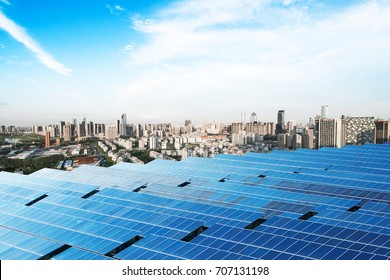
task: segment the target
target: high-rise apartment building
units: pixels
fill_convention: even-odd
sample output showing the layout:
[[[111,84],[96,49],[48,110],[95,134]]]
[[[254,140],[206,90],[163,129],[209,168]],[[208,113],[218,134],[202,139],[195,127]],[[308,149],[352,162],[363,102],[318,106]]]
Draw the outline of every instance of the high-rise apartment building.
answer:
[[[119,118],[116,122],[117,135],[120,135],[121,130],[121,126]]]
[[[43,129],[43,127],[42,126],[34,125],[33,124],[32,129],[33,134],[40,135],[42,135]]]
[[[287,148],[287,134],[281,133],[279,134],[277,134],[277,147],[282,148]]]
[[[294,134],[295,134],[295,132],[297,124],[296,120],[291,120],[287,122],[287,128],[286,126],[287,133]]]
[[[234,134],[238,134],[239,132],[244,130],[244,127],[243,123],[232,123],[231,129],[231,133]]]
[[[379,121],[375,121],[376,132],[375,133],[375,143],[380,144],[387,143],[385,142],[390,142],[390,129],[389,131],[390,124],[390,120],[385,121],[383,120],[377,120]]]
[[[149,149],[155,149],[157,145],[157,137],[155,136],[151,136],[149,139]]]
[[[285,133],[285,111],[283,110],[279,110],[278,112],[277,119],[276,130],[276,134]]]
[[[294,134],[292,138],[292,149],[296,150],[302,148],[302,136],[299,134]]]
[[[94,123],[91,121],[87,123],[87,136],[93,136],[95,132],[94,129]]]
[[[83,120],[80,124],[79,122],[78,129],[78,137],[86,137],[87,135],[87,127],[86,118],[83,118]]]
[[[48,147],[50,147],[50,132],[48,131],[46,131],[45,136],[45,145],[46,149]]]
[[[305,134],[303,135],[302,136],[302,148],[311,149],[315,148],[314,147],[314,130],[313,128],[309,128],[305,130]]]
[[[340,148],[344,146],[346,142],[346,128],[345,119],[316,119],[316,132],[317,130],[316,139],[316,148],[327,147],[333,147]]]
[[[116,138],[117,136],[117,126],[115,125],[106,125],[105,128],[105,138],[109,140],[112,140]]]
[[[274,122],[267,122],[266,125],[267,131],[267,135],[275,135],[275,131],[276,127]]]
[[[59,130],[59,134],[60,138],[63,138],[64,136],[64,131],[65,121],[60,121]]]
[[[69,123],[64,126],[64,135],[63,137],[65,142],[70,142],[72,138],[72,132],[71,123],[70,125]]]

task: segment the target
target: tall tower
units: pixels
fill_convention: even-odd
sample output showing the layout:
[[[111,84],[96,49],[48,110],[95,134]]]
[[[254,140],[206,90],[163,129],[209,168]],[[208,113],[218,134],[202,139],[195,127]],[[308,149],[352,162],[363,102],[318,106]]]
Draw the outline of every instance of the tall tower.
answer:
[[[123,113],[121,116],[120,131],[120,135],[127,135],[127,118],[126,113]]]
[[[59,129],[60,137],[61,138],[65,137],[64,136],[64,131],[65,121],[60,121]]]
[[[328,118],[328,105],[324,105],[322,106],[321,107],[321,118]]]
[[[83,123],[85,134],[84,136],[88,136],[88,124],[86,119],[84,116],[83,121]]]
[[[246,116],[245,112],[241,112],[241,122],[244,126],[246,121],[246,119],[245,121]]]
[[[78,124],[78,137],[83,137],[87,136],[87,130],[86,117],[85,119],[84,117],[82,122]]]
[[[285,133],[285,111],[283,110],[279,110],[278,112],[277,119],[276,130],[276,134],[283,133]]]

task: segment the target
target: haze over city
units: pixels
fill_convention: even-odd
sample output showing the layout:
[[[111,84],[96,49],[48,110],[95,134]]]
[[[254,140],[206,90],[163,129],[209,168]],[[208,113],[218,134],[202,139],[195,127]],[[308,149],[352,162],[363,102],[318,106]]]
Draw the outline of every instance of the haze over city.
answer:
[[[261,121],[275,121],[278,109],[286,109],[286,118],[307,123],[308,118],[319,114],[320,106],[326,104],[330,107],[329,117],[339,117],[343,114],[353,116],[372,116],[389,119],[390,108],[388,75],[390,68],[390,1],[332,1],[258,0],[202,1],[198,0],[178,1],[129,1],[119,0],[77,1],[73,0],[52,2],[42,1],[0,0],[0,117],[2,124],[26,126],[38,123],[47,124],[83,117],[106,123],[114,122],[121,112],[127,112],[129,122],[155,123],[160,122],[182,123],[187,118],[198,124],[203,120],[221,122],[240,121],[240,112],[256,112]]]

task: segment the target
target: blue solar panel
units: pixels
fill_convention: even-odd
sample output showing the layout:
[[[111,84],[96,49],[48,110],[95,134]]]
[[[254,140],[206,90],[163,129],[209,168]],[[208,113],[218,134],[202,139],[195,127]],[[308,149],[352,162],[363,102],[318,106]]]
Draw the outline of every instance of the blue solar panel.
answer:
[[[390,145],[364,145],[359,147],[346,147],[342,149],[298,150],[294,152],[273,151],[267,154],[249,153],[243,156],[219,155],[213,159],[189,158],[180,162],[157,160],[145,165],[122,163],[109,168],[82,166],[70,172],[47,169],[25,176],[0,171],[0,259],[81,259],[85,260],[132,259],[150,260],[157,259],[231,259],[328,259],[332,260],[373,259],[390,259]]]

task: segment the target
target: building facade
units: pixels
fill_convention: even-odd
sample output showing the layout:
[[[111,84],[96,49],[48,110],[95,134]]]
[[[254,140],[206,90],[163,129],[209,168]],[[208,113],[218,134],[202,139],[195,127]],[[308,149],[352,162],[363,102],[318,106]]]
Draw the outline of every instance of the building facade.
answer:
[[[367,143],[374,143],[375,139],[375,128],[374,117],[345,117],[346,125],[346,145],[361,145]]]
[[[390,120],[385,121],[381,120],[375,122],[376,131],[375,134],[375,143],[380,144],[387,143],[385,142],[390,142],[390,132],[389,128],[390,124]]]
[[[316,148],[318,149],[322,147],[333,147],[340,148],[344,146],[346,142],[345,139],[346,132],[346,128],[345,119],[316,119]]]

